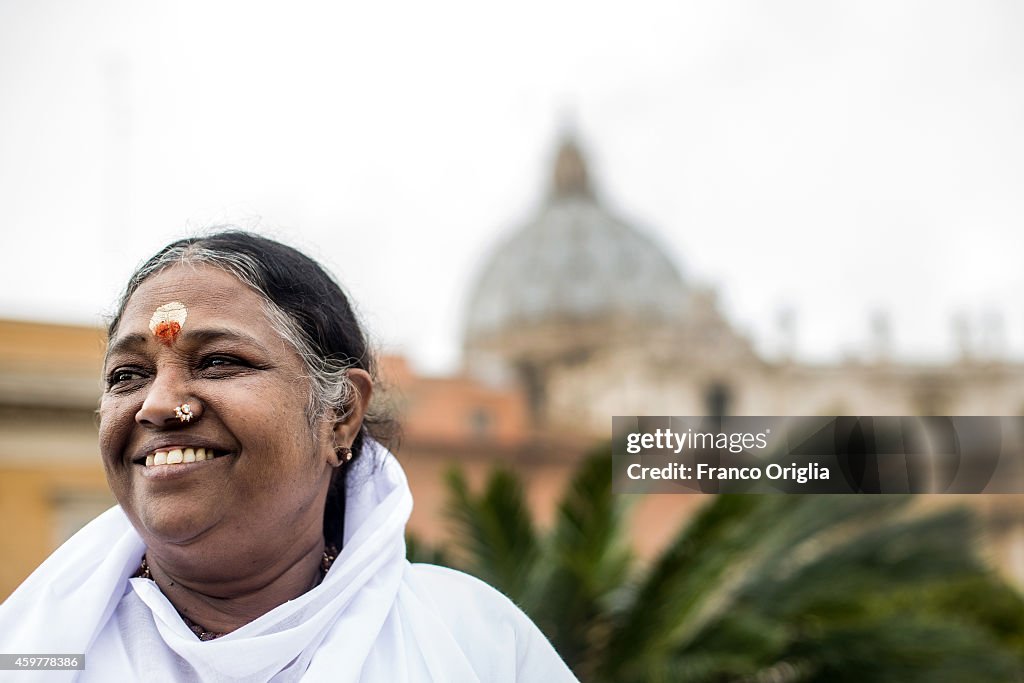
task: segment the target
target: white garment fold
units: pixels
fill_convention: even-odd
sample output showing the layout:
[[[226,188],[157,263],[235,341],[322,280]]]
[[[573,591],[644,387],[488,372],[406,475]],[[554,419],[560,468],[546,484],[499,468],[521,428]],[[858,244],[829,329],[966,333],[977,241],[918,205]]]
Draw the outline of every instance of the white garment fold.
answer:
[[[155,681],[384,681],[391,683],[430,681],[453,683],[536,681],[551,683],[576,680],[534,624],[503,595],[472,577],[445,568],[409,564],[405,558],[404,530],[413,504],[404,473],[392,455],[371,441],[349,476],[344,547],[320,586],[230,633],[212,641],[199,642],[152,580],[131,577],[137,569],[145,546],[119,507],[112,508],[77,533],[40,566],[0,608],[0,652],[34,654],[86,653],[86,669],[78,672],[0,672],[2,680],[85,681],[138,680]]]

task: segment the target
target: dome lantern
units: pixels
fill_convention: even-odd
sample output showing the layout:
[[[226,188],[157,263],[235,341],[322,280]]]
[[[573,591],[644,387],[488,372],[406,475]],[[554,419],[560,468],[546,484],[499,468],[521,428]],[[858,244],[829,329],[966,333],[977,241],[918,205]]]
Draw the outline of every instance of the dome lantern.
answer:
[[[589,176],[581,150],[573,138],[567,136],[562,143],[556,157],[552,181],[552,196],[557,198],[562,197],[579,196],[592,197],[593,193],[590,187]]]

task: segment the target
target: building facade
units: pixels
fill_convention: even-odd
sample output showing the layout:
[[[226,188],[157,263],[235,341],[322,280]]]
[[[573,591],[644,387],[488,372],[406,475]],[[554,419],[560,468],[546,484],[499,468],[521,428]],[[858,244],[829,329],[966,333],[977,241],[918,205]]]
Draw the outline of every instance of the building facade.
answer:
[[[790,357],[766,358],[723,316],[712,289],[687,281],[651,236],[626,223],[604,204],[590,180],[579,143],[567,137],[557,151],[548,194],[534,218],[501,242],[485,262],[472,293],[464,332],[465,366],[468,376],[496,386],[518,387],[528,402],[532,427],[540,432],[608,440],[613,415],[1018,415],[1024,413],[1024,365],[999,358],[972,356],[966,348],[958,360],[944,365],[895,360],[880,346],[861,359],[827,365],[803,363]],[[1024,495],[968,496],[960,500],[981,511],[993,561],[1024,584]],[[692,500],[658,500],[639,510],[647,538],[691,508]],[[937,505],[953,498],[935,497]]]

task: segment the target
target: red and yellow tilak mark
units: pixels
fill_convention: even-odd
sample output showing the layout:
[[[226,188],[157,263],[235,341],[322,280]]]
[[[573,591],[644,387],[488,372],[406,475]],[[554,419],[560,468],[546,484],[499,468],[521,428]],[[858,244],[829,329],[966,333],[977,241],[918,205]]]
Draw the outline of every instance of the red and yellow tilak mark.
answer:
[[[154,335],[164,344],[170,346],[180,332],[187,317],[187,310],[184,304],[177,302],[169,302],[157,308],[151,318],[149,326]]]

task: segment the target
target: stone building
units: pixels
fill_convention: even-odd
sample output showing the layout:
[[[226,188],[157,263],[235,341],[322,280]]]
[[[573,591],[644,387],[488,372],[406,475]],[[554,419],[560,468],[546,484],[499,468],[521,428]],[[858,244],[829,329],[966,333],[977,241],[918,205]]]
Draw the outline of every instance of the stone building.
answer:
[[[496,386],[520,387],[529,405],[532,427],[545,434],[573,434],[581,438],[610,439],[612,415],[1009,415],[1024,412],[1024,365],[999,358],[974,358],[967,348],[955,363],[927,364],[895,360],[880,345],[867,358],[823,366],[762,357],[718,309],[714,291],[684,278],[654,239],[616,216],[590,182],[584,156],[576,140],[564,139],[556,155],[549,193],[534,218],[493,248],[472,291],[464,329],[465,368],[468,376]],[[994,561],[1024,584],[1024,496],[971,496],[962,500],[982,511]],[[665,527],[665,520],[684,516],[694,503],[685,496],[656,496],[638,509],[643,542]]]
[[[830,366],[763,358],[718,309],[714,291],[686,279],[652,238],[622,220],[604,205],[589,180],[579,144],[567,138],[557,153],[549,195],[534,218],[498,245],[483,266],[467,311],[464,340],[467,373],[485,382],[518,384],[526,392],[536,424],[608,436],[611,415],[984,415],[1019,414],[1024,407],[1024,365],[994,358],[976,359],[966,353],[957,363],[930,365],[896,361],[878,349],[870,360],[850,360]]]

